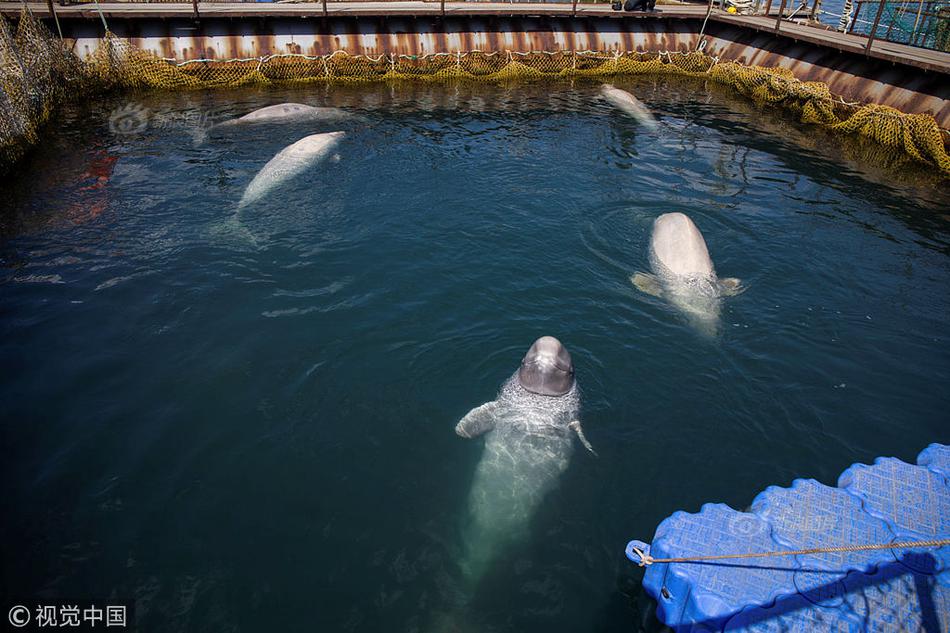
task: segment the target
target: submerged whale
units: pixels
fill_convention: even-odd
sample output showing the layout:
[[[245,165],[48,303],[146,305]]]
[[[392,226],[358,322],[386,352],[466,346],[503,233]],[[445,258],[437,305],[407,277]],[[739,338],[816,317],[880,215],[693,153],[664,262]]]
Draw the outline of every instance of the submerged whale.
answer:
[[[237,118],[227,120],[207,127],[203,126],[196,130],[194,140],[196,146],[204,143],[210,135],[222,129],[226,130],[248,124],[265,123],[292,123],[304,121],[321,122],[338,122],[353,118],[352,114],[341,109],[329,107],[317,107],[296,103],[282,103],[261,108]]]
[[[344,132],[334,132],[309,135],[286,147],[274,156],[255,176],[246,188],[238,206],[238,210],[260,199],[285,181],[299,174],[328,156],[335,146],[343,138]]]
[[[593,449],[585,437],[578,418],[580,401],[570,354],[556,338],[546,336],[537,340],[528,351],[518,370],[503,386],[497,398],[470,411],[456,426],[456,433],[465,439],[487,434],[483,454],[477,466],[469,496],[469,520],[463,531],[464,557],[460,567],[469,585],[473,587],[504,548],[525,536],[530,519],[547,493],[556,486],[562,473],[567,469],[573,450],[573,434],[577,435],[582,444],[593,453]]]
[[[657,122],[648,109],[634,96],[628,92],[617,88],[610,84],[604,84],[601,88],[601,94],[603,98],[626,114],[632,117],[641,125],[652,130],[657,127]]]
[[[631,282],[640,290],[648,294],[666,299],[676,308],[686,315],[700,331],[712,335],[718,331],[722,297],[739,294],[744,290],[738,278],[718,278],[702,234],[689,217],[681,213],[668,213],[660,216],[654,221],[650,242],[649,253],[652,274],[637,272],[631,278]]]
[[[296,103],[282,103],[261,108],[253,111],[236,119],[226,122],[226,124],[234,124],[305,120],[311,120],[316,119],[328,121],[339,121],[352,116],[346,111],[330,107],[317,107]]]

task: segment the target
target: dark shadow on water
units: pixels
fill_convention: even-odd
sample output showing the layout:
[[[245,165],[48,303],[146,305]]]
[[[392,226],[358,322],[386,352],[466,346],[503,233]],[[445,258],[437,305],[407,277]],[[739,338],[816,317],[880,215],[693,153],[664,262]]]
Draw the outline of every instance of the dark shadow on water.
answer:
[[[940,621],[933,601],[933,571],[937,569],[936,561],[931,554],[919,554],[908,552],[897,562],[881,565],[874,574],[865,574],[851,571],[845,595],[863,595],[866,590],[879,586],[905,575],[913,575],[916,590],[921,623],[926,633],[940,633]],[[759,611],[747,618],[747,624],[753,624],[793,613],[801,609],[801,602],[791,599],[795,596],[786,596],[777,600],[771,609]],[[830,583],[816,587],[801,594],[811,603],[817,603],[829,595],[835,595],[843,579],[839,579]],[[702,631],[704,626],[712,628],[722,628],[735,613],[726,618],[710,620],[698,623],[692,626]],[[872,630],[873,606],[865,598],[866,612],[864,619],[864,630]],[[932,575],[911,572],[911,569],[924,570]]]
[[[642,573],[638,575],[621,575],[617,580],[617,591],[612,593],[606,605],[601,608],[592,630],[598,633],[659,633],[671,630],[659,621],[656,614],[656,603],[642,590]]]

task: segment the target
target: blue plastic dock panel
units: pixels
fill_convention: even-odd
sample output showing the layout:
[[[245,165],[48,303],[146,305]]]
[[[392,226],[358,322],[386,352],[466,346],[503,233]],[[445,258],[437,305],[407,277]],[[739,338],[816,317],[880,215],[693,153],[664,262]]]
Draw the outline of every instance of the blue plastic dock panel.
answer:
[[[775,605],[768,607],[752,607],[744,610],[728,621],[725,630],[729,632],[798,633],[834,632],[839,633],[865,633],[863,619],[851,612],[843,612],[839,609],[816,607],[800,595],[793,595]]]
[[[663,621],[694,625],[703,623],[721,629],[728,618],[750,604],[765,604],[774,600],[777,596],[795,593],[793,578],[792,556],[766,561],[727,561],[721,564],[655,564],[648,567],[643,583],[651,595],[660,596],[658,611]],[[775,543],[771,540],[769,525],[754,515],[737,511],[723,504],[706,504],[698,514],[676,512],[659,526],[649,552],[651,556],[659,558],[775,550]]]
[[[950,546],[940,548],[886,549],[697,562],[657,563],[648,566],[642,582],[647,592],[657,600],[660,620],[678,631],[839,631],[843,632],[950,631]],[[705,504],[699,513],[676,512],[659,525],[651,545],[631,540],[626,556],[639,563],[635,547],[655,558],[675,558],[945,539],[950,537],[950,446],[933,444],[919,454],[916,466],[891,458],[880,458],[872,465],[854,464],[840,476],[837,489],[812,480],[797,479],[789,488],[770,487],[754,499],[749,512],[740,512],[722,504]]]
[[[933,540],[946,536],[950,528],[950,489],[945,478],[924,467],[910,465],[895,458],[878,458],[872,466],[860,464],[852,465],[839,477],[838,485],[861,500],[866,512],[886,522],[893,531],[897,541]],[[933,551],[934,557],[916,556],[911,551],[897,550],[897,557],[918,572],[933,574],[950,569],[950,548],[946,547]]]
[[[942,476],[946,479],[950,479],[950,451],[948,447],[937,444],[932,444],[919,454],[917,461],[918,465],[925,466],[930,470]]]
[[[871,543],[889,543],[895,538],[885,522],[863,511],[860,500],[840,489],[828,487],[813,480],[795,480],[791,488],[771,487],[756,497],[752,505],[752,511],[772,526],[772,538],[782,549],[797,550]],[[879,567],[897,563],[892,550],[876,550],[863,552],[839,552],[796,556],[795,586],[798,593],[815,604],[841,604],[844,587],[841,582],[850,570],[873,574]]]

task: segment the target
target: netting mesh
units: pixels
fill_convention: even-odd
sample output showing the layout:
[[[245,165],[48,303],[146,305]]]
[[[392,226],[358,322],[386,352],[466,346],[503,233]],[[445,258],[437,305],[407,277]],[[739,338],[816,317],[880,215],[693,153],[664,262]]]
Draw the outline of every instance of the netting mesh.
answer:
[[[858,6],[853,32],[867,36],[873,29],[877,39],[906,44],[950,53],[950,0],[887,0],[881,9],[880,20],[874,21],[879,7],[878,2],[861,2]]]
[[[282,54],[255,59],[207,60],[174,63],[137,48],[109,32],[91,57],[81,62],[40,23],[24,10],[14,34],[5,18],[0,18],[0,169],[18,159],[26,147],[36,141],[37,128],[46,120],[59,99],[91,89],[192,89],[309,82],[363,82],[396,79],[424,81],[593,76],[660,74],[699,77],[725,85],[754,100],[784,107],[798,115],[803,122],[821,125],[840,132],[865,135],[890,150],[901,151],[950,175],[950,158],[946,151],[942,131],[931,115],[905,114],[887,106],[847,104],[831,94],[826,83],[798,81],[788,69],[745,66],[699,53],[636,53],[614,54],[593,51],[440,53],[421,56],[402,55],[356,56],[340,52],[324,56]]]
[[[37,130],[48,118],[57,101],[69,94],[77,82],[81,82],[86,70],[82,62],[55,39],[43,25],[24,13],[14,30],[5,18],[0,18],[0,170],[17,160],[25,149],[36,141]]]

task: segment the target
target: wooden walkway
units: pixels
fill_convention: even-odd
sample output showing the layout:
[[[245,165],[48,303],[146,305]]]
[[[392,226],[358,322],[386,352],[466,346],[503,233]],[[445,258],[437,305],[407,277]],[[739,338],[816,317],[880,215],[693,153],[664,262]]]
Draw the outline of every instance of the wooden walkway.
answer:
[[[200,16],[221,17],[323,16],[323,4],[319,2],[198,2]],[[568,2],[535,3],[521,2],[444,2],[445,14],[464,16],[572,16],[572,4]],[[369,1],[331,1],[327,3],[327,13],[332,16],[346,15],[367,16],[437,16],[442,14],[441,4],[437,1],[406,0],[377,2]],[[107,18],[113,16],[118,18],[141,17],[192,17],[194,10],[190,2],[161,2],[147,3],[101,2],[99,6]],[[578,4],[576,10],[577,16],[622,17],[638,16],[649,17],[703,17],[706,11],[705,5],[659,5],[654,13],[628,13],[613,11],[608,3],[598,4]],[[96,6],[90,2],[62,7],[57,4],[55,10],[60,17],[98,17]],[[0,2],[0,13],[8,15],[20,13],[22,2]],[[29,6],[39,17],[48,17],[46,2],[29,2]]]
[[[868,41],[865,37],[784,21],[775,35],[775,17],[734,15],[714,9],[709,20],[742,27],[835,50],[863,55]],[[324,15],[323,5],[319,3],[198,2],[198,10],[200,17],[319,17]],[[445,2],[444,14],[453,16],[536,16],[569,17],[575,14],[571,3],[558,3]],[[438,16],[443,14],[442,6],[439,2],[410,0],[394,2],[329,2],[326,6],[327,16]],[[868,56],[902,65],[909,65],[935,72],[950,74],[950,54],[880,40],[876,40]],[[192,3],[126,3],[104,2],[99,5],[106,18],[190,18],[195,14]],[[632,13],[613,11],[608,4],[577,4],[576,15],[580,17],[629,18],[703,19],[707,8],[702,5],[660,5],[652,13]],[[99,19],[95,4],[56,6],[54,11],[62,18],[72,17]],[[0,1],[0,14],[11,16],[18,15],[23,3]],[[32,2],[27,4],[38,17],[49,17],[47,4]]]
[[[870,57],[884,60],[903,65],[910,65],[930,71],[950,74],[950,54],[876,39],[872,45]],[[787,21],[783,21],[780,26],[779,35],[788,38],[838,50],[863,55],[867,45],[867,37],[842,33]],[[734,15],[715,10],[710,19],[741,26],[764,32],[774,32],[776,24],[776,17]]]

